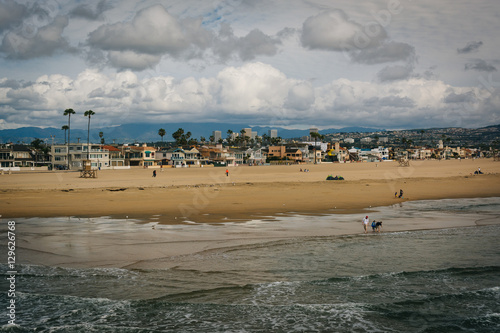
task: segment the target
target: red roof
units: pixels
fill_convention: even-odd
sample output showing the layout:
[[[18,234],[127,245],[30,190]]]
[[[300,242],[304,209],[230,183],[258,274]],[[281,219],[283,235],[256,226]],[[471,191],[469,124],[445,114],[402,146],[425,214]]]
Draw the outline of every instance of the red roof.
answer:
[[[104,145],[103,148],[103,149],[107,149],[109,151],[121,151],[120,149],[113,146],[108,145]]]

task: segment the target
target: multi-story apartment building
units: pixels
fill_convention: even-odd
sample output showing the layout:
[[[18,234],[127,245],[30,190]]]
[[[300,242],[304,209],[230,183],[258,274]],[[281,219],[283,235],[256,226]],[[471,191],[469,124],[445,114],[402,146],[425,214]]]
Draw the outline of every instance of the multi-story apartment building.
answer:
[[[0,168],[9,168],[13,167],[14,159],[13,152],[11,148],[0,148]]]
[[[83,160],[91,159],[91,164],[93,169],[108,168],[110,165],[109,150],[101,148],[101,145],[96,144],[78,143],[72,143],[70,144],[56,144],[51,146],[51,162],[54,168],[59,169],[64,169],[68,167],[71,169],[81,169]],[[69,147],[69,153],[67,152]]]
[[[126,145],[122,146],[122,152],[125,157],[125,161],[126,165],[131,166],[140,166],[144,167],[153,166],[157,165],[158,161],[156,158],[156,148],[147,146],[146,144],[141,145],[143,146],[135,145],[130,146]]]

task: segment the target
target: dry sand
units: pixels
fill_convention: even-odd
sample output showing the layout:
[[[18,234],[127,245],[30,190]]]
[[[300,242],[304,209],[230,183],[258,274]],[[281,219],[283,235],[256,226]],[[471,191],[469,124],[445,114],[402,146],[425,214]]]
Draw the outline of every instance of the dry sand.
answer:
[[[411,163],[410,167],[399,167],[397,162],[275,166],[243,166],[229,168],[229,177],[225,173],[225,168],[209,168],[157,169],[157,178],[152,178],[152,169],[108,170],[99,171],[96,179],[79,179],[79,172],[14,173],[0,175],[0,213],[5,218],[25,217],[86,216],[145,217],[160,214],[162,223],[178,223],[183,221],[210,222],[231,219],[247,219],[257,216],[288,212],[310,213],[315,212],[342,213],[409,200],[500,196],[500,163],[489,159],[476,160],[416,161]],[[325,181],[328,175],[339,175],[345,177],[344,181]],[[404,199],[398,199],[393,195],[402,188],[404,192]],[[472,175],[479,166],[485,175]],[[307,168],[310,172],[300,172],[300,168]]]
[[[157,169],[157,177],[153,178],[151,169],[112,170],[100,171],[97,179],[81,179],[78,172],[16,173],[0,175],[0,212],[3,221],[13,219],[17,221],[18,262],[33,264],[79,267],[157,268],[173,266],[186,255],[236,246],[273,241],[293,237],[330,236],[362,233],[361,216],[341,218],[334,222],[329,218],[316,220],[314,226],[290,218],[282,219],[283,214],[357,213],[364,214],[369,207],[384,206],[409,200],[481,197],[500,197],[500,161],[480,160],[420,161],[412,162],[410,167],[399,167],[396,162],[276,166],[232,167],[227,178],[224,168],[211,168]],[[385,222],[383,232],[423,229],[474,226],[476,221],[457,218],[450,221],[423,221],[408,226],[402,218]],[[325,181],[329,174],[343,176],[345,181]],[[121,223],[109,222],[101,215],[124,219]],[[52,217],[43,222],[22,217]],[[404,199],[395,198],[394,193],[404,189]],[[485,175],[472,175],[479,166]],[[244,223],[230,222],[251,219],[257,222]],[[311,171],[299,172],[300,168]]]

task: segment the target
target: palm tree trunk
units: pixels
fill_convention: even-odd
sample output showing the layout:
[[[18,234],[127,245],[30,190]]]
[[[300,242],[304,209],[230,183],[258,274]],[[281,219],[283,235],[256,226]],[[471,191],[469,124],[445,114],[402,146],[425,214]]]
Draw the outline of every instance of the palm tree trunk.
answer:
[[[70,120],[71,114],[68,114],[68,130],[67,147],[67,165],[68,171],[70,168],[70,155],[69,151],[70,141]]]
[[[89,114],[88,125],[88,129],[87,146],[87,159],[90,160],[90,152],[89,139],[90,123],[90,118],[91,118]]]

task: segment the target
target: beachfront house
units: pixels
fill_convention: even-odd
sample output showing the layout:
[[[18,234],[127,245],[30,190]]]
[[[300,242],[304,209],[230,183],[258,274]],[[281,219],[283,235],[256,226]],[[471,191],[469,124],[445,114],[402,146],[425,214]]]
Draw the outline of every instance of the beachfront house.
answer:
[[[199,150],[195,147],[189,147],[185,148],[180,147],[176,148],[172,148],[158,152],[159,156],[161,157],[162,165],[171,165],[175,167],[183,167],[198,166],[203,164],[207,164],[208,162],[202,155]]]
[[[118,168],[125,167],[125,156],[120,148],[114,146],[108,145],[103,145],[102,148],[109,151],[109,167],[112,168]]]
[[[92,169],[108,168],[110,164],[109,157],[109,152],[107,149],[103,149],[100,144],[74,143],[70,144],[56,144],[51,146],[51,162],[54,168],[65,169],[69,164],[69,168],[77,170],[83,167],[82,161],[88,158],[91,160]],[[69,155],[68,152],[68,147],[69,149]]]
[[[156,150],[154,147],[150,147],[143,143],[140,147],[138,144],[130,146],[126,144],[121,147],[122,153],[125,157],[125,165],[133,167],[144,167],[155,166],[157,165],[157,161],[155,156]]]
[[[224,148],[222,144],[218,144],[214,146],[203,146],[199,148],[198,147],[201,157],[209,163],[213,164],[215,166],[236,166],[236,159],[234,150],[225,147]]]
[[[7,168],[12,168],[14,164],[14,159],[13,152],[11,147],[3,146],[5,147],[0,148],[0,169]]]
[[[288,146],[283,145],[279,146],[271,146],[267,149],[263,149],[263,151],[267,156],[267,161],[271,162],[275,164],[288,163],[298,163],[303,162],[303,154],[300,148],[296,146]]]
[[[257,148],[250,148],[246,150],[247,159],[246,163],[250,165],[259,165],[265,163],[267,156],[265,149],[261,147]]]
[[[32,151],[29,146],[25,145],[14,144],[13,146],[12,144],[12,152],[14,159],[13,167],[33,167],[34,165],[34,160],[32,155]]]
[[[372,148],[369,154],[370,155],[376,157],[376,159],[381,160],[389,160],[389,149],[381,146],[380,146],[376,148]]]

